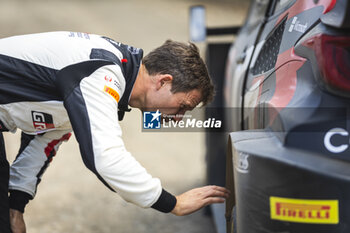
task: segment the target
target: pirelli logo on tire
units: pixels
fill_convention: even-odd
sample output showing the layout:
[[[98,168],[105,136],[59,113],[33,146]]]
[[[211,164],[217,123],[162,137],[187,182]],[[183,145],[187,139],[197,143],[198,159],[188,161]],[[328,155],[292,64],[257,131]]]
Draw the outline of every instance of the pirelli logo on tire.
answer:
[[[319,200],[299,199],[295,199],[276,197],[270,197],[270,209],[271,219],[290,222],[306,223],[315,224],[339,224],[339,207],[338,200]]]

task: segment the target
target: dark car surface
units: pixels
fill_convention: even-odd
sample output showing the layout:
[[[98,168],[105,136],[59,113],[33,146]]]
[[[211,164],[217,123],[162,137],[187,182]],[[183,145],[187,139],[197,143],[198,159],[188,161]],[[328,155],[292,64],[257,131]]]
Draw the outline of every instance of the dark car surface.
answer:
[[[225,128],[219,135],[208,134],[207,138],[209,167],[208,176],[211,183],[222,183],[222,167],[226,166],[226,186],[232,190],[231,199],[226,203],[227,232],[250,233],[276,232],[281,233],[350,233],[350,75],[350,2],[345,0],[256,0],[251,2],[247,17],[227,55],[221,57],[226,60],[225,79],[217,72],[223,72],[222,68],[212,69],[214,57],[208,57],[208,66],[219,88],[217,99],[211,107],[221,107]],[[226,165],[223,159],[229,138]],[[208,51],[215,55],[214,49]],[[215,171],[220,174],[214,176]]]

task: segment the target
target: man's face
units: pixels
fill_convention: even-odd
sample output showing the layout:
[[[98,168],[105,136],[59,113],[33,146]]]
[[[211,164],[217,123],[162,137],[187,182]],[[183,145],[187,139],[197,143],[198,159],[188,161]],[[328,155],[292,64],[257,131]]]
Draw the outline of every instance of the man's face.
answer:
[[[162,113],[162,117],[167,121],[169,120],[173,120],[177,121],[181,120],[186,111],[191,110],[197,106],[201,101],[201,93],[199,90],[195,89],[185,93],[186,92],[171,93],[171,82],[167,82],[158,90],[149,94],[147,97],[147,105],[144,111],[154,111],[158,110]]]

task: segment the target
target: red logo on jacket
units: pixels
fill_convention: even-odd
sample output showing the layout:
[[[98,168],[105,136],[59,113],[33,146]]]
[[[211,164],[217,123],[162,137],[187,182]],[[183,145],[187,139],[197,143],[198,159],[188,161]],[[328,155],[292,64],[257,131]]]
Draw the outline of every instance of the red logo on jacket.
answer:
[[[112,80],[113,79],[107,76],[104,77],[104,78],[107,82],[111,82]]]

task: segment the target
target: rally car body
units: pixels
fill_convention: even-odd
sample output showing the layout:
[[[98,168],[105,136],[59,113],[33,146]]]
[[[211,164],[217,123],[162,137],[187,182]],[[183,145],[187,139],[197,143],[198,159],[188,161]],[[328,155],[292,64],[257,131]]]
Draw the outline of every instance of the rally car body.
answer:
[[[222,116],[225,128],[217,135],[207,134],[208,155],[208,179],[210,183],[222,184],[222,167],[226,165],[226,186],[231,189],[232,195],[226,206],[227,232],[249,233],[272,232],[286,232],[295,233],[324,232],[341,233],[350,232],[350,205],[349,201],[350,189],[350,62],[350,1],[344,0],[253,0],[251,4],[247,17],[227,55],[223,52],[221,58],[226,61],[225,78],[219,74],[220,68],[211,71],[219,91],[212,107],[222,108]],[[213,66],[214,56],[209,56],[208,64],[210,70]],[[215,50],[211,49],[211,55],[215,54]],[[227,156],[223,163],[225,150]]]

